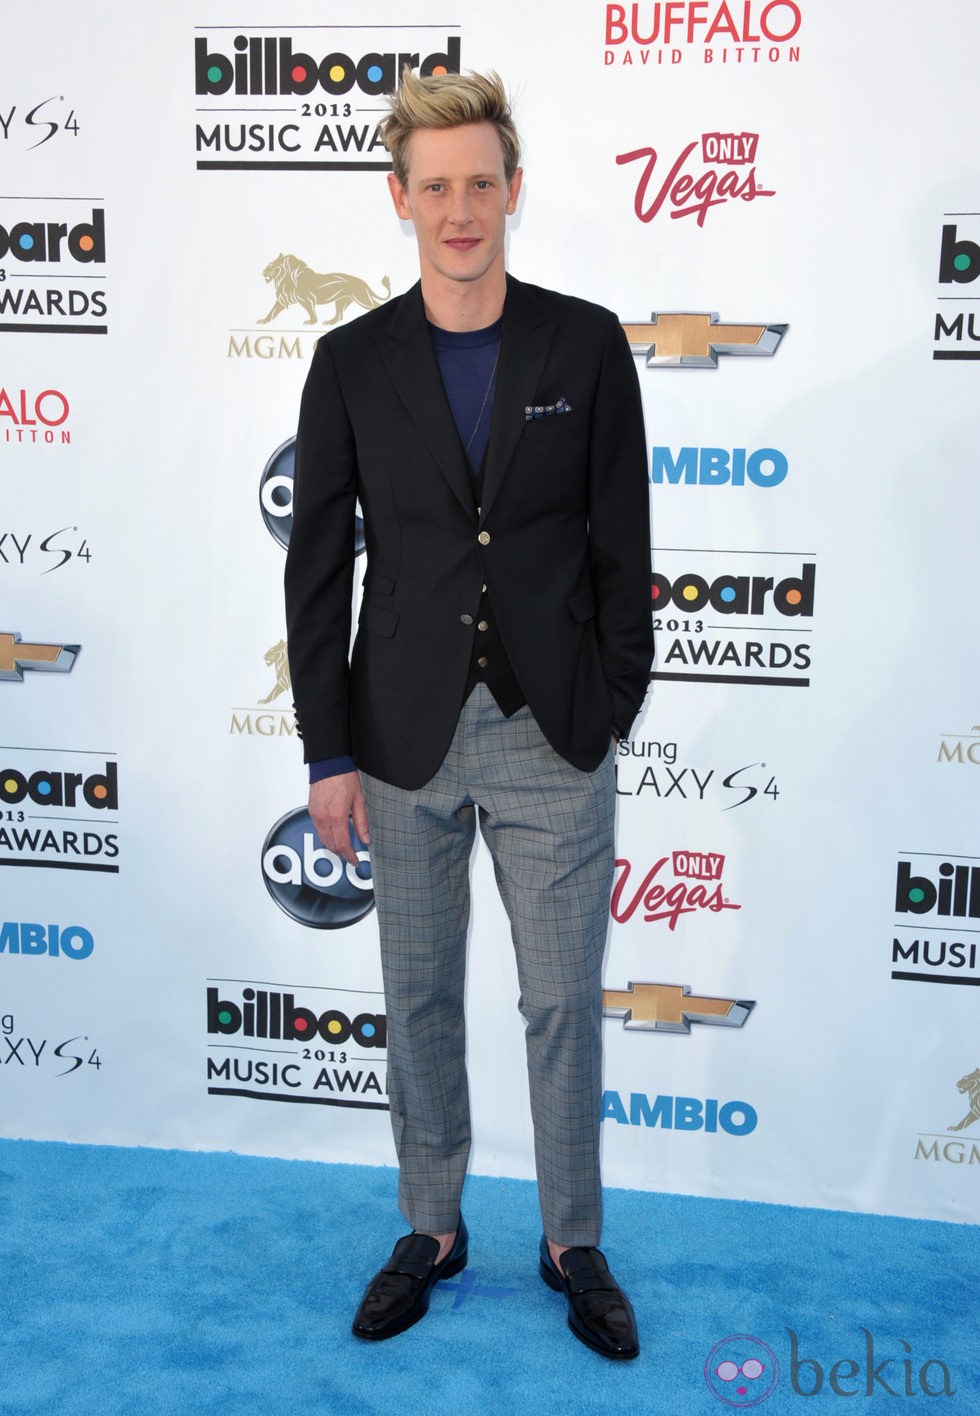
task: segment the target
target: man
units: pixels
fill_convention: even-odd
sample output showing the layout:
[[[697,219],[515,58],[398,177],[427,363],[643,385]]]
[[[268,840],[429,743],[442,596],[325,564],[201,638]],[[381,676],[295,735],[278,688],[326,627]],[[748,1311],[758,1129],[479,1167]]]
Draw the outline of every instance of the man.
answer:
[[[413,290],[320,339],[304,392],[297,445],[291,542],[286,567],[288,644],[297,715],[311,772],[310,815],[325,846],[353,862],[352,830],[371,847],[386,999],[390,1106],[400,1169],[399,1206],[413,1227],[369,1285],[352,1327],[364,1339],[392,1337],[425,1315],[433,1283],[461,1271],[468,1257],[460,1200],[470,1141],[463,1012],[469,857],[478,818],[511,923],[521,988],[542,1216],[540,1275],[567,1298],[571,1330],[587,1345],[612,1358],[638,1354],[634,1314],[598,1249],[601,1209],[599,1166],[601,972],[613,865],[613,741],[628,731],[644,695],[652,652],[646,451],[636,371],[623,333],[610,311],[518,282],[504,272],[505,222],[516,208],[522,180],[517,133],[497,76],[418,77],[406,71],[383,130],[394,168],[388,182],[397,215],[414,223],[422,277]],[[356,502],[360,498],[368,556],[357,638],[348,664]]]

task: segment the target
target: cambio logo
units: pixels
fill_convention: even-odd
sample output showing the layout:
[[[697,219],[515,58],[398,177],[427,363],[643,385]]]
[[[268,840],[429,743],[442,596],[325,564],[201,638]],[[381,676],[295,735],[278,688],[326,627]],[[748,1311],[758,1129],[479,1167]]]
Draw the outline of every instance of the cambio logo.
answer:
[[[281,817],[267,835],[262,852],[262,871],[267,889],[278,906],[294,920],[313,928],[330,929],[346,927],[366,916],[375,905],[369,854],[365,845],[351,829],[351,839],[360,862],[356,868],[320,844],[308,811],[302,806]]]
[[[741,487],[747,483],[764,488],[777,486],[785,480],[788,472],[788,461],[785,453],[773,448],[762,448],[749,452],[744,448],[727,449],[718,447],[680,447],[675,454],[669,446],[653,446],[651,480],[654,485],[723,486]]]
[[[88,959],[94,949],[94,938],[90,931],[80,925],[62,926],[29,922],[6,921],[0,927],[0,954],[7,953],[11,955],[56,957],[61,956],[76,960]]]

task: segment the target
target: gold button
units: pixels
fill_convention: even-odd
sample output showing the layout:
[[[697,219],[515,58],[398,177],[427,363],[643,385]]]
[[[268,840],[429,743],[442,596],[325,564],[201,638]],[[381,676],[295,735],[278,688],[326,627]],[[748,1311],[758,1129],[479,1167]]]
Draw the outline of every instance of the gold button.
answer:
[[[483,668],[487,667],[488,660],[484,657],[480,657],[477,661],[479,667]]]
[[[463,625],[468,626],[473,625],[473,616],[466,614],[460,615],[460,620]]]
[[[477,625],[478,630],[483,632],[487,631],[489,627],[487,621],[481,620]]]
[[[485,546],[490,544],[491,538],[490,533],[486,531],[483,531],[478,534],[478,540],[480,544]]]

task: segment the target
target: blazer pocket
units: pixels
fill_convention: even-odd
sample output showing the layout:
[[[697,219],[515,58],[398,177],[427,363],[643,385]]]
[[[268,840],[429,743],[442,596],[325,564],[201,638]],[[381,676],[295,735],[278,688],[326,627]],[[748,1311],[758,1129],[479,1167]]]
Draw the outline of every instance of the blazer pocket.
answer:
[[[394,635],[399,617],[396,612],[381,606],[371,604],[365,601],[361,606],[358,618],[359,627],[369,633],[382,637],[390,638]]]
[[[568,600],[568,607],[572,615],[578,622],[583,623],[594,617],[596,613],[596,605],[594,591],[592,585],[583,585]]]
[[[581,429],[581,419],[576,417],[574,413],[548,415],[540,418],[526,421],[524,427],[524,436],[534,438],[541,436],[554,436],[563,431],[573,430],[577,432]]]
[[[380,574],[371,572],[369,568],[363,582],[363,591],[374,595],[389,596],[393,593],[395,582],[393,578]]]

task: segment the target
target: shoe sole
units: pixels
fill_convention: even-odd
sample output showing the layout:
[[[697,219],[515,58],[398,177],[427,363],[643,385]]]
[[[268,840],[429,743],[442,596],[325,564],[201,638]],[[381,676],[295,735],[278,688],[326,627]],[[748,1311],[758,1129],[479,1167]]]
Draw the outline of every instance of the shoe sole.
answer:
[[[466,1267],[468,1260],[468,1252],[465,1252],[455,1260],[447,1262],[431,1286],[424,1305],[419,1311],[398,1324],[390,1327],[382,1332],[363,1330],[352,1324],[351,1331],[356,1338],[371,1341],[381,1341],[396,1336],[412,1327],[426,1315],[429,1309],[429,1300],[431,1289],[438,1282],[456,1275]]]

